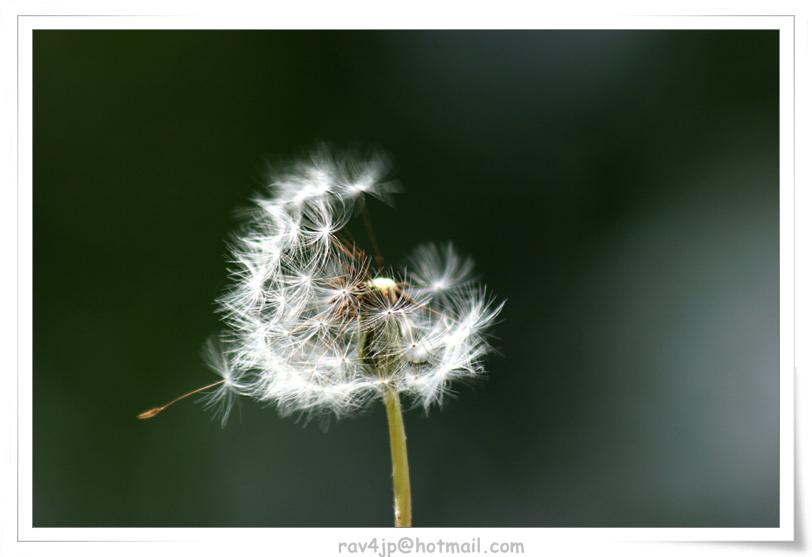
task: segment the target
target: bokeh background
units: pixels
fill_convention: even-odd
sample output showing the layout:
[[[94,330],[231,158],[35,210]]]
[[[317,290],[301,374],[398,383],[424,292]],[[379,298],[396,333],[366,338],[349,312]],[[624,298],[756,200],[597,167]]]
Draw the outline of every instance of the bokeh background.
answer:
[[[342,147],[379,147],[391,155],[404,190],[394,210],[376,204],[372,211],[385,256],[395,263],[419,242],[451,239],[478,262],[478,270],[496,294],[508,300],[487,379],[462,386],[442,410],[407,414],[416,526],[778,526],[778,34],[774,31],[337,32],[263,31],[34,31],[34,526],[370,526],[391,524],[390,467],[383,408],[328,426],[298,423],[248,401],[223,431],[198,404],[182,404],[149,423],[135,420],[137,413],[211,380],[199,357],[200,345],[219,328],[212,301],[227,284],[225,242],[240,220],[235,212],[264,184],[269,166],[300,154],[319,140]]]

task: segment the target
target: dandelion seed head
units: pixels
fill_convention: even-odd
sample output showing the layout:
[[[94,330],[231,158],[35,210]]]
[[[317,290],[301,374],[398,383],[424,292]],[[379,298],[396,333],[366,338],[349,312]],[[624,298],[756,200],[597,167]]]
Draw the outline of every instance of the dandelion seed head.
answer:
[[[388,203],[398,188],[387,176],[389,165],[383,157],[348,157],[322,148],[271,177],[267,190],[254,199],[254,209],[231,243],[231,286],[218,300],[218,308],[226,328],[219,341],[206,346],[207,361],[224,382],[205,397],[208,406],[217,406],[224,420],[238,395],[275,405],[282,414],[328,412],[340,417],[356,412],[391,388],[425,407],[441,403],[454,380],[484,373],[483,358],[491,350],[488,332],[503,307],[472,281],[473,262],[448,245],[419,245],[405,266],[378,270],[374,260],[344,229],[369,196]]]

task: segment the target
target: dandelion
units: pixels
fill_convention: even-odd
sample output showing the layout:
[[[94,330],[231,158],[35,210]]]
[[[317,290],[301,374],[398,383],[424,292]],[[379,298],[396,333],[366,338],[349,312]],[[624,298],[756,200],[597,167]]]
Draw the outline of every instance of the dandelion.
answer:
[[[327,413],[339,418],[364,410],[373,400],[383,400],[387,413],[393,469],[396,526],[411,526],[411,495],[401,397],[426,409],[441,404],[453,381],[483,374],[483,358],[491,349],[488,332],[503,307],[472,279],[473,261],[458,254],[452,244],[419,246],[403,267],[386,267],[378,249],[365,201],[371,197],[390,204],[397,187],[386,179],[387,163],[379,155],[364,160],[336,155],[323,148],[274,176],[264,194],[256,198],[245,225],[232,242],[232,284],[217,302],[226,329],[205,350],[206,361],[222,379],[137,416],[142,419],[152,418],[179,400],[204,392],[206,404],[217,409],[224,424],[238,396],[273,404],[282,415]],[[352,217],[360,215],[367,229],[373,256],[356,243],[345,228]]]

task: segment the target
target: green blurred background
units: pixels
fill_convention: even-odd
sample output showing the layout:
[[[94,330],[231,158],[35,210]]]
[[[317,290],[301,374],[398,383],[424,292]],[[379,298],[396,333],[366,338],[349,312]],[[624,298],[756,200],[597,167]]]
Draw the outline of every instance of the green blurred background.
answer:
[[[223,431],[198,404],[185,403],[149,423],[135,420],[137,413],[211,380],[198,355],[202,342],[219,328],[212,301],[227,283],[224,243],[239,221],[235,213],[265,181],[268,167],[324,140],[337,146],[381,147],[391,155],[404,190],[393,211],[377,204],[372,211],[385,256],[393,263],[421,241],[451,239],[478,262],[478,270],[497,295],[508,299],[488,377],[474,385],[462,385],[441,411],[407,414],[416,526],[778,526],[778,33],[770,31],[342,32],[252,31],[34,31],[34,526],[388,526],[392,521],[386,423],[381,407],[322,430],[316,422],[305,426],[248,400]]]

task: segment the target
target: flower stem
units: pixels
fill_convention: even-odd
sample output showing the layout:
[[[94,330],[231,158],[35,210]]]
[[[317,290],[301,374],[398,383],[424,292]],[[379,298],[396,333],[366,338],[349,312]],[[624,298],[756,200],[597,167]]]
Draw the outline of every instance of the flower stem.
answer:
[[[395,527],[410,527],[412,523],[411,494],[406,437],[400,401],[398,393],[391,389],[387,389],[384,396],[388,422],[392,465],[395,523]]]

